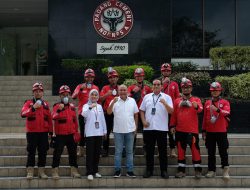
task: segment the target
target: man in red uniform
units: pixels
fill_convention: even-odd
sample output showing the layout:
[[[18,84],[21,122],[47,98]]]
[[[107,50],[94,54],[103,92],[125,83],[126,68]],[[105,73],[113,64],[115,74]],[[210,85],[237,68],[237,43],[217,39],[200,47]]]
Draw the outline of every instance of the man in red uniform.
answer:
[[[76,111],[75,106],[71,103],[69,102],[70,94],[71,93],[70,88],[66,85],[60,86],[59,93],[61,101],[53,105],[52,119],[54,120],[53,136],[56,136],[55,145],[53,154],[52,173],[52,178],[55,179],[59,179],[58,169],[60,162],[61,155],[65,146],[66,146],[68,151],[69,157],[69,164],[71,168],[71,176],[73,177],[80,178],[80,175],[77,170],[78,167],[77,162],[77,145],[74,140],[74,134],[78,132],[78,125]]]
[[[172,69],[170,64],[168,63],[163,63],[161,67],[161,70],[162,78],[161,78],[163,86],[162,91],[163,92],[171,97],[174,104],[175,99],[179,98],[180,96],[179,87],[177,82],[170,80],[170,76],[172,72]],[[169,131],[168,135],[169,137],[170,155],[170,156],[174,158],[178,156],[176,154],[175,151],[175,147],[176,143],[174,139],[173,134],[172,135]],[[170,116],[171,118],[171,115]]]
[[[152,89],[147,85],[145,85],[143,81],[144,81],[145,73],[143,68],[136,68],[134,72],[134,77],[137,82],[134,84],[128,87],[128,96],[134,98],[137,104],[138,108],[139,109],[143,99],[145,95],[151,93],[152,91]],[[138,121],[138,131],[142,132],[143,128],[143,125],[139,114]],[[135,134],[134,143],[134,147],[135,149],[136,141],[136,136]]]
[[[103,141],[103,146],[102,155],[103,157],[107,157],[109,152],[109,137],[111,132],[113,128],[113,114],[109,115],[108,113],[107,115],[107,110],[111,101],[116,97],[118,96],[118,87],[117,83],[119,78],[118,78],[119,76],[116,70],[110,68],[108,72],[108,77],[109,85],[104,85],[100,93],[100,101],[103,102],[103,106],[104,114],[106,122],[107,128],[107,133],[106,137]]]
[[[46,164],[47,151],[49,147],[48,138],[48,134],[52,127],[52,122],[51,115],[48,102],[43,99],[43,85],[37,82],[33,86],[33,98],[29,100],[26,100],[22,108],[21,117],[26,118],[26,128],[27,150],[28,154],[26,168],[27,166],[27,179],[33,179],[34,173],[35,160],[36,148],[38,152],[38,175],[40,178],[47,179],[48,177],[44,172],[44,168]]]
[[[84,131],[84,127],[85,123],[84,122],[84,118],[81,114],[83,105],[87,103],[88,101],[89,92],[93,89],[95,89],[99,91],[99,88],[95,85],[93,83],[95,76],[94,70],[90,69],[90,68],[86,70],[84,74],[84,78],[85,82],[81,84],[78,85],[75,89],[72,95],[72,98],[75,99],[77,98],[78,100],[78,118],[80,127],[81,139],[80,144],[79,142],[80,147],[77,154],[80,156],[84,155],[83,154],[83,148],[85,144]]]
[[[208,172],[206,175],[207,178],[215,177],[216,167],[216,159],[215,155],[216,151],[216,143],[217,143],[221,159],[221,163],[223,170],[223,179],[230,179],[229,173],[228,152],[229,145],[227,137],[227,131],[229,119],[230,111],[230,103],[226,100],[221,98],[220,96],[222,89],[221,84],[217,82],[214,82],[210,85],[211,99],[206,101],[204,107],[204,113],[202,131],[203,138],[205,141],[208,152]]]
[[[191,95],[192,89],[192,84],[190,80],[186,78],[183,78],[181,84],[181,88],[183,95],[182,97],[178,98],[174,101],[174,111],[171,116],[171,120],[170,124],[172,133],[175,133],[178,152],[178,172],[175,177],[177,178],[181,178],[186,176],[185,171],[186,162],[185,158],[186,148],[188,144],[191,148],[192,156],[192,161],[194,166],[195,172],[195,177],[200,178],[202,169],[200,165],[201,164],[201,160],[199,144],[198,116],[198,113],[202,112],[203,108],[202,104],[200,99]]]

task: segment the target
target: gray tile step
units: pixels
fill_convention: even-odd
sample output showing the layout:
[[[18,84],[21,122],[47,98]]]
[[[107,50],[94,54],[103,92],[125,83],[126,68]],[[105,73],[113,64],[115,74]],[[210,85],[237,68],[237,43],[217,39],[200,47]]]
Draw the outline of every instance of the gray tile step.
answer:
[[[0,156],[0,166],[22,166],[26,165],[27,157],[28,156],[18,156],[15,155],[11,156]],[[230,165],[250,165],[250,158],[249,160],[250,155],[229,155],[229,161]],[[109,157],[101,157],[100,160],[100,165],[111,166],[115,165],[114,164],[114,155],[110,155]],[[134,165],[139,166],[144,166],[146,162],[145,161],[145,157],[142,155],[135,155],[134,158]],[[61,158],[61,165],[68,165],[68,155],[64,154]],[[171,165],[176,165],[177,163],[177,158],[172,158],[168,157],[168,164]],[[79,158],[78,159],[78,164],[82,166],[85,165],[85,158],[87,157],[81,157]],[[207,155],[201,155],[202,164],[205,165],[207,164],[207,159],[208,159]],[[53,156],[48,154],[47,159],[47,165],[51,165],[52,163]],[[190,155],[186,155],[186,163],[188,164],[192,164],[192,156]],[[217,155],[216,158],[216,163],[221,163],[221,160],[219,155]],[[155,164],[159,164],[159,160],[157,155],[155,155]],[[125,163],[125,158],[123,158],[123,162]],[[37,161],[37,156],[36,159]]]
[[[11,126],[10,124],[9,126],[5,125],[1,126],[3,125],[0,125],[0,134],[6,133],[13,134],[19,134],[17,133],[21,134],[25,133],[25,122],[24,120],[21,122],[17,122],[20,123],[13,126],[13,125]]]
[[[0,177],[22,177],[26,176],[26,167],[24,166],[6,166],[4,167],[0,167]],[[250,178],[250,166],[248,165],[234,165],[230,166],[230,175],[235,176],[249,176]],[[99,172],[104,176],[112,176],[114,173],[114,166],[107,166],[99,165]],[[70,168],[67,164],[67,166],[60,165],[59,170],[59,175],[64,176],[70,176]],[[134,173],[139,176],[143,175],[146,169],[146,166],[134,166]],[[174,176],[176,174],[178,165],[169,165],[168,168],[168,172],[170,176]],[[194,169],[192,165],[187,165],[186,170],[186,175],[189,176],[194,176]],[[84,166],[79,166],[79,172],[82,176],[86,175],[86,167]],[[155,165],[154,170],[154,175],[159,176],[160,174],[160,169],[159,165]],[[217,170],[216,175],[218,176],[222,176],[223,171],[220,167],[220,165],[217,165]],[[51,166],[46,166],[45,171],[50,177],[51,174],[51,170],[52,170]],[[203,170],[202,171],[202,175],[205,175],[207,172],[207,165],[202,165]],[[122,168],[122,173],[124,176],[126,172],[126,168],[124,165]],[[37,172],[36,169],[35,172]]]
[[[53,76],[47,75],[49,76],[0,76],[0,81],[20,81],[18,82],[23,81],[47,81],[51,80],[52,82]]]
[[[16,95],[6,96],[8,95],[4,96],[0,96],[0,102],[13,102],[18,103],[22,102],[22,104],[25,100],[33,98],[32,97],[32,93],[29,94],[31,95],[22,95],[18,96]],[[50,102],[54,104],[55,102],[56,101],[57,101],[59,97],[57,96],[45,96],[44,99],[50,103]],[[3,106],[2,104],[1,106]]]
[[[145,179],[139,176],[134,179],[122,176],[121,178],[115,179],[111,176],[99,179],[95,179],[92,181],[88,181],[84,175],[81,179],[75,179],[68,177],[62,177],[58,180],[54,180],[50,178],[48,180],[44,180],[36,178],[32,180],[28,180],[24,177],[6,177],[0,178],[0,188],[11,189],[18,189],[39,188],[43,189],[48,188],[54,189],[52,188],[102,188],[106,189],[108,188],[112,189],[119,188],[163,188],[190,188],[199,187],[206,188],[206,187],[223,188],[221,187],[230,188],[237,187],[246,188],[250,186],[250,180],[249,176],[232,176],[229,181],[225,181],[220,177],[209,179],[203,178],[198,180],[193,177],[189,177],[178,179],[171,177],[168,179],[163,179],[159,177],[153,177]]]
[[[32,95],[32,91],[31,89],[29,90],[23,90],[17,89],[19,90],[1,90],[0,92],[0,96],[14,96],[12,95],[19,96],[30,96]],[[44,94],[48,95],[52,95],[52,90],[44,90]]]

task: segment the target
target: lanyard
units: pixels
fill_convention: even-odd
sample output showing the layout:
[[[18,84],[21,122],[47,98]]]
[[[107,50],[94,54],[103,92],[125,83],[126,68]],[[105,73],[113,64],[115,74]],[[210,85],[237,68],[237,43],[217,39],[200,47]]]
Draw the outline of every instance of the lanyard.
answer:
[[[96,121],[97,123],[98,114],[97,105],[93,110],[95,115]]]
[[[155,96],[157,95],[153,94],[153,101],[154,109],[158,101],[161,96],[161,95],[160,93],[158,97],[155,102],[154,97]]]

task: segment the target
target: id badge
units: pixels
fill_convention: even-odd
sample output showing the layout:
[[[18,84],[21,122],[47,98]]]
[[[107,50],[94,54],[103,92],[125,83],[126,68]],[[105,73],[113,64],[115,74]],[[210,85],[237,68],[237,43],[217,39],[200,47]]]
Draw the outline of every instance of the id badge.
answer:
[[[156,111],[156,108],[152,108],[151,113],[151,115],[155,115]]]
[[[95,128],[98,129],[99,129],[99,122],[95,122]]]

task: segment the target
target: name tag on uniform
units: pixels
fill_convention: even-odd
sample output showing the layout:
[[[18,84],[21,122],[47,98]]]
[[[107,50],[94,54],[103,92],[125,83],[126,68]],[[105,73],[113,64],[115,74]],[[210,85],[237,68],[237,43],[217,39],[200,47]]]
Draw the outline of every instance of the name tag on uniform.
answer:
[[[98,129],[99,129],[99,122],[95,122],[95,128]]]
[[[152,108],[151,113],[151,115],[155,115],[156,111],[156,108]]]

